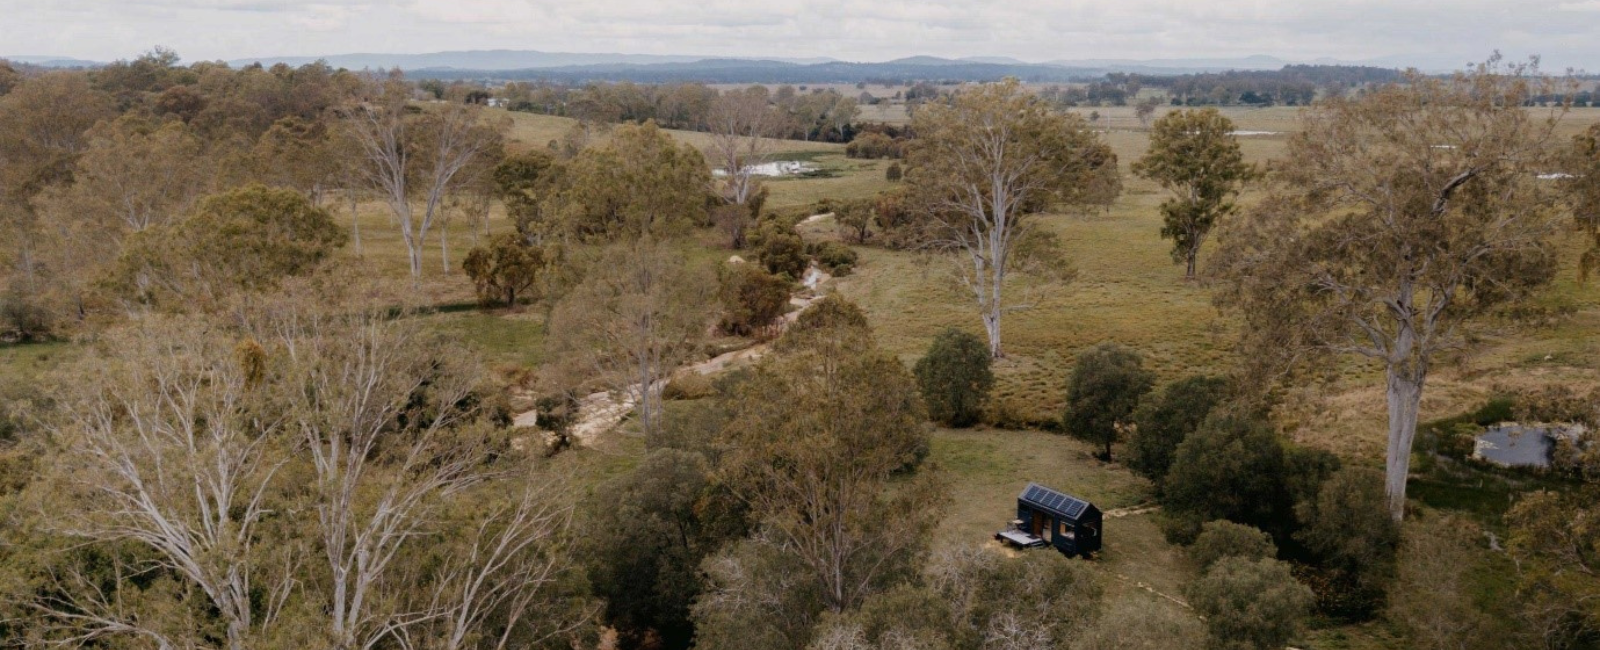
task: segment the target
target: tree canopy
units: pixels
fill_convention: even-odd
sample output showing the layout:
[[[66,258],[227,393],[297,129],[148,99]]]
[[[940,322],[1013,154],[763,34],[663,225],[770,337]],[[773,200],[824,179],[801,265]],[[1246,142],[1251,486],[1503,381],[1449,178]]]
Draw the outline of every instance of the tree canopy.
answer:
[[[1215,270],[1227,280],[1219,299],[1244,318],[1243,354],[1259,369],[1277,368],[1333,354],[1350,354],[1372,360],[1385,369],[1389,417],[1386,492],[1392,517],[1404,516],[1406,482],[1419,405],[1429,372],[1442,351],[1456,347],[1479,317],[1527,295],[1553,278],[1557,262],[1551,240],[1558,222],[1550,198],[1536,178],[1553,156],[1552,136],[1562,108],[1543,116],[1523,105],[1553,84],[1532,65],[1505,66],[1495,59],[1471,71],[1441,78],[1412,73],[1402,83],[1375,88],[1355,98],[1331,97],[1307,110],[1303,130],[1290,138],[1286,159],[1274,166],[1270,190],[1257,209],[1228,228]]]

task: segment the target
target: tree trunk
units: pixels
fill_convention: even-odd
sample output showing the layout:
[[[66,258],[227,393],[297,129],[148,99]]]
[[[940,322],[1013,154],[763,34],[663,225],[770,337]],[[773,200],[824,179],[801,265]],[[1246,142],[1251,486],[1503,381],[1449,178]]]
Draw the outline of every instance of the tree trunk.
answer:
[[[991,357],[996,360],[1004,357],[1001,341],[1001,310],[998,304],[990,306],[987,312],[983,314],[982,319],[989,341]]]
[[[1387,371],[1387,389],[1389,432],[1386,462],[1386,475],[1385,488],[1391,515],[1397,522],[1403,520],[1406,501],[1406,487],[1412,446],[1416,431],[1421,396],[1425,380],[1425,372],[1408,372],[1403,368],[1392,366]]]
[[[1198,245],[1189,248],[1186,254],[1186,279],[1192,279],[1195,277],[1198,252]]]
[[[352,216],[353,236],[354,249],[355,253],[358,258],[362,257],[362,247],[357,196],[353,190],[348,192],[349,196],[350,208]]]
[[[443,274],[448,275],[450,271],[449,252],[447,236],[448,230],[448,223],[441,223],[440,230],[442,270]]]

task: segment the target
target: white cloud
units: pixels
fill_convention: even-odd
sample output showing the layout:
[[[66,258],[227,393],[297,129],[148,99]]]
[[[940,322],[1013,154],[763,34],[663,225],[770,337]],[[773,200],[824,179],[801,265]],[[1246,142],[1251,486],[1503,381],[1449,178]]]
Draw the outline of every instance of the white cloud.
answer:
[[[1351,0],[1010,0],[790,0],[781,3],[743,0],[0,0],[0,49],[17,54],[49,54],[104,59],[134,56],[156,44],[172,47],[190,59],[259,56],[508,48],[559,51],[750,56],[828,56],[850,60],[884,59],[917,54],[1010,56],[1034,61],[1068,58],[1155,58],[1268,54],[1291,59],[1361,59],[1398,55],[1426,56],[1462,62],[1484,58],[1497,47],[1518,55],[1537,49],[1551,66],[1600,67],[1600,21],[1576,20],[1573,14],[1600,11],[1600,0]]]

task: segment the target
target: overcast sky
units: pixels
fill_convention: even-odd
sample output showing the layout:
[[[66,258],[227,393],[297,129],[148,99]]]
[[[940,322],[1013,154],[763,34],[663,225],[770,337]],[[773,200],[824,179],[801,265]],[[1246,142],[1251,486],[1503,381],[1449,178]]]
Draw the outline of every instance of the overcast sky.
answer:
[[[102,60],[134,57],[156,45],[173,48],[187,60],[368,52],[411,53],[473,49],[534,49],[543,51],[837,58],[847,60],[881,60],[917,54],[944,56],[1009,56],[1031,61],[1092,58],[1228,57],[1261,54],[1296,60],[1330,57],[1353,60],[1397,55],[1455,62],[1481,60],[1496,48],[1519,58],[1532,53],[1544,54],[1547,70],[1571,66],[1600,70],[1600,0],[789,0],[87,0],[0,0],[0,54],[62,56]]]

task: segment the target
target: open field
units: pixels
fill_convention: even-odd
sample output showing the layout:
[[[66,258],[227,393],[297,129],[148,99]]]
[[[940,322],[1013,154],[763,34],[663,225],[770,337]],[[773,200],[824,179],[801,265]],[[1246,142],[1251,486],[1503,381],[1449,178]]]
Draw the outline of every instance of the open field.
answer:
[[[1219,372],[1233,363],[1232,321],[1212,307],[1210,291],[1200,283],[1186,282],[1168,255],[1170,242],[1160,240],[1156,207],[1164,197],[1157,185],[1132,176],[1127,170],[1149,143],[1145,130],[1117,127],[1102,134],[1119,156],[1126,190],[1108,212],[1043,216],[1039,223],[1060,235],[1078,275],[1068,286],[1037,287],[1033,308],[1008,314],[1004,329],[1009,357],[999,367],[998,401],[1023,421],[1040,423],[1058,417],[1073,356],[1083,347],[1113,340],[1144,352],[1147,364],[1165,380],[1196,372]],[[1540,325],[1505,325],[1460,360],[1434,374],[1424,406],[1425,420],[1472,409],[1498,387],[1557,382],[1588,384],[1600,381],[1600,283],[1580,284],[1568,268],[1540,301],[1571,314]],[[910,254],[863,246],[857,272],[836,282],[836,289],[866,308],[881,344],[910,364],[939,330],[952,326],[978,332],[978,320],[968,297],[951,288],[945,265]],[[1281,422],[1295,439],[1355,457],[1376,458],[1381,451],[1384,412],[1375,369],[1351,361],[1332,384],[1308,387],[1292,395]],[[770,179],[772,208],[803,208],[825,198],[868,197],[890,187],[881,174],[889,162],[846,159],[839,144],[780,141],[774,158],[808,160],[831,172],[832,177]],[[518,347],[540,347],[539,309],[504,315],[441,314],[434,317],[491,356],[492,366],[532,364],[541,355]],[[480,226],[457,217],[449,225],[451,270],[442,273],[437,239],[428,246],[422,293],[432,304],[461,305],[473,299],[459,265]],[[384,207],[371,202],[360,207],[364,261],[373,272],[397,278],[405,274],[405,254]],[[1294,131],[1299,108],[1224,109],[1242,131]],[[566,118],[512,113],[521,147],[556,137],[576,122]],[[1247,159],[1261,163],[1283,153],[1286,135],[1242,137]],[[1600,119],[1600,109],[1576,109],[1561,129],[1572,134]],[[1100,109],[1103,118],[1137,124],[1130,107]],[[491,233],[510,228],[498,208],[491,214]],[[827,222],[808,227],[809,237],[833,235]],[[707,248],[698,260],[724,259],[729,252]],[[671,132],[684,141],[703,144],[704,134]],[[1572,242],[1565,253],[1570,266],[1582,244]],[[715,236],[697,238],[703,246],[714,247]],[[1016,287],[1017,295],[1029,294],[1025,280]]]

